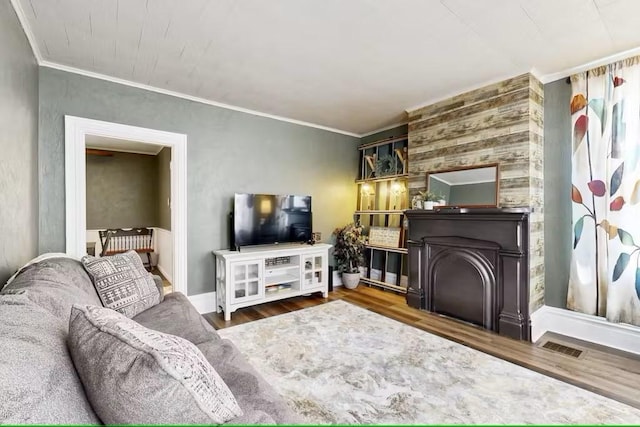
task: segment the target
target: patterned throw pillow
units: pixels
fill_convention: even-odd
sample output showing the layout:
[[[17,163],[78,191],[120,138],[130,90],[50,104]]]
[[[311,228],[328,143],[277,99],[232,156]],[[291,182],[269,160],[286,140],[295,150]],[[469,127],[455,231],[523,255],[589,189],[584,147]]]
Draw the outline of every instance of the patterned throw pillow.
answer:
[[[93,408],[104,424],[200,424],[223,423],[243,414],[232,392],[196,346],[183,338],[151,330],[112,310],[100,307],[75,304],[72,309],[69,326],[68,345],[74,364]]]
[[[82,263],[92,280],[103,305],[119,312],[130,318],[143,311],[159,303],[161,298],[158,290],[151,274],[147,272],[138,254],[134,250],[129,252],[99,258],[88,256],[82,257]]]

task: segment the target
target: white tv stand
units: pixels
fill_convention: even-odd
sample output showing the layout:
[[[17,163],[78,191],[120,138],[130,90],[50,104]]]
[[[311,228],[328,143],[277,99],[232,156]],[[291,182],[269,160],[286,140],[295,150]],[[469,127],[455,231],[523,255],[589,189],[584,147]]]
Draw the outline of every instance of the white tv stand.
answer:
[[[241,308],[286,298],[319,292],[326,298],[328,294],[328,252],[332,245],[328,244],[318,243],[314,245],[302,245],[270,246],[264,249],[253,247],[249,250],[234,251],[226,250],[213,251],[216,261],[216,286],[217,312],[224,311],[225,321],[229,321],[232,313]]]

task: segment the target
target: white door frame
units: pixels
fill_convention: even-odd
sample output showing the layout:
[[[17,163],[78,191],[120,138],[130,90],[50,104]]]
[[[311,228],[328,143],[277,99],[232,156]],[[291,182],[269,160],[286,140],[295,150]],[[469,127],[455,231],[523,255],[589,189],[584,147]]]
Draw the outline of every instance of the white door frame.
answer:
[[[91,135],[130,140],[150,144],[170,147],[172,151],[171,170],[171,222],[173,245],[173,289],[187,295],[187,159],[186,151],[187,135],[127,125],[89,119],[65,115],[65,169],[66,213],[66,253],[72,256],[81,257],[86,254],[86,165],[85,136]]]

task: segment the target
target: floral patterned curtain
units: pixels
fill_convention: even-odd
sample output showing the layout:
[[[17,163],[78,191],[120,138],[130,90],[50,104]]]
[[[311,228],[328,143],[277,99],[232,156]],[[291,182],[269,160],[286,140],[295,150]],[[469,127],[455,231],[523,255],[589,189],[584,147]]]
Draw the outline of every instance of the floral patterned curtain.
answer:
[[[573,129],[572,184],[573,247],[567,305],[570,309],[594,315],[604,316],[611,321],[640,325],[640,56],[571,76],[572,88],[571,112]]]

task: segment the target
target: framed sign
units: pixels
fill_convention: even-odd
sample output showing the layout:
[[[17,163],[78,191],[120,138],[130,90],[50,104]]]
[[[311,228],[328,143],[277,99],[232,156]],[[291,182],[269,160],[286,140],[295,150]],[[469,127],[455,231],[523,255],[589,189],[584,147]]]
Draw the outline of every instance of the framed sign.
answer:
[[[377,246],[395,248],[401,247],[400,246],[401,227],[375,227],[371,226],[369,233],[369,244],[373,246]]]

